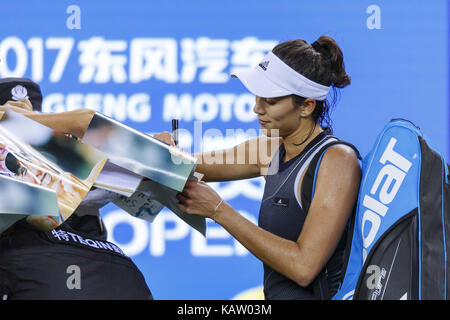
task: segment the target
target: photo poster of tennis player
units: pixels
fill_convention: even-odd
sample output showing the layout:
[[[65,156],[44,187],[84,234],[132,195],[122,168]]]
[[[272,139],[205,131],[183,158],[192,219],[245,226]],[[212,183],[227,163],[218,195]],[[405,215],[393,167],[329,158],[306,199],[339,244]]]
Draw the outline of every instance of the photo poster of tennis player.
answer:
[[[5,171],[3,154],[6,149],[2,147],[0,175],[0,234],[16,222],[30,215],[59,217],[59,212],[56,191],[23,181],[15,179],[6,167]],[[8,162],[12,160],[12,156],[9,156]]]
[[[58,216],[32,214],[27,216],[27,222],[44,231],[50,230],[58,226],[68,219],[78,206],[91,188],[108,159],[105,154],[91,147],[84,144],[75,137],[55,131],[14,111],[7,110],[0,122],[0,152],[2,159],[0,163],[0,173],[15,179],[52,190],[57,194]],[[10,201],[22,201],[24,195],[13,197]],[[7,212],[1,211],[0,220],[4,217]],[[34,202],[33,198],[25,201]]]
[[[175,197],[179,192],[176,190],[168,187],[150,179],[144,178],[138,186],[137,190],[130,196],[121,196],[113,201],[113,203],[131,215],[149,222],[153,222],[153,221],[164,206],[175,214],[186,223],[199,232],[204,236],[206,236],[206,221],[204,217],[197,215],[188,214],[182,211],[177,206],[179,200]],[[196,181],[201,180],[203,175],[197,172],[193,172],[193,174],[187,179]]]
[[[137,189],[131,195],[123,195],[112,202],[132,216],[152,222],[164,206],[173,212],[181,219],[204,236],[206,232],[206,223],[204,217],[186,214],[177,208],[178,199],[176,199],[176,194],[183,190],[187,180],[201,180],[200,174],[195,171],[197,159],[190,154],[182,151],[175,146],[169,145],[151,136],[136,130],[117,121],[101,113],[96,112],[82,138],[82,142],[103,152],[108,155],[108,164],[112,163],[133,173],[143,178],[138,185]],[[107,186],[102,183],[101,187],[116,192],[115,188],[124,186]]]
[[[163,185],[180,192],[182,191],[187,180],[193,173],[196,167],[197,159],[188,153],[182,151],[175,146],[171,146],[151,136],[136,130],[98,112],[96,112],[91,120],[87,130],[83,136],[82,142],[103,152],[108,155],[108,161],[146,178],[150,179]]]

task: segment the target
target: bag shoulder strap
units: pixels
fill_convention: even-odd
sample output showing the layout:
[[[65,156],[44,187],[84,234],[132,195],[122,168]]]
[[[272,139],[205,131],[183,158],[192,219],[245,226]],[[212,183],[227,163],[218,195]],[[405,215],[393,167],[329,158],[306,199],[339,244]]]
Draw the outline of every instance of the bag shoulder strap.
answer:
[[[339,144],[344,144],[350,146],[356,153],[358,159],[361,160],[361,155],[355,146],[347,142],[339,140],[335,140],[323,146],[319,152],[314,157],[311,161],[308,167],[302,182],[301,191],[301,200],[304,210],[307,214],[313,198],[318,169],[323,156],[328,149],[333,146]],[[327,266],[325,265],[322,271],[321,271],[312,285],[314,295],[316,299],[327,300],[331,298],[334,293],[330,292],[328,284]],[[347,232],[346,239],[348,244],[351,239],[355,210],[353,210],[350,220],[350,224],[347,228]],[[344,258],[344,265],[342,270],[345,271],[348,259],[350,246],[347,245],[345,249]]]
[[[360,154],[357,148],[352,144],[344,141],[338,140],[336,141],[332,141],[321,148],[321,149],[314,157],[311,161],[306,171],[302,182],[301,191],[301,198],[302,206],[307,214],[311,203],[315,189],[315,184],[318,170],[323,156],[328,149],[333,146],[338,144],[342,144],[350,146],[355,152],[359,160],[362,159]]]

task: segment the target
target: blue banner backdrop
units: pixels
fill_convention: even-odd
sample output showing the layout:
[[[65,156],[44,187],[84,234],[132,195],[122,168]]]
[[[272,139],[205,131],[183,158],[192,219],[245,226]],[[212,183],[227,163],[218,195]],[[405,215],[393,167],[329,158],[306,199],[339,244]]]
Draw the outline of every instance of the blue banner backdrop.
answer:
[[[278,42],[299,38],[311,43],[323,34],[333,36],[343,50],[347,71],[353,83],[342,91],[337,106],[332,115],[335,135],[355,144],[365,156],[380,130],[392,118],[406,118],[418,125],[436,148],[449,158],[449,141],[448,23],[449,2],[444,0],[354,1],[248,1],[132,1],[60,1],[42,0],[38,2],[1,0],[0,5],[0,77],[14,76],[31,78],[40,84],[44,95],[43,112],[54,112],[86,107],[95,109],[143,132],[152,133],[170,130],[172,118],[180,118],[180,143],[184,150],[191,152],[233,145],[250,136],[258,134],[259,127],[253,110],[254,98],[239,81],[228,77],[231,71],[253,65]],[[261,298],[262,264],[218,225],[208,221],[208,231],[206,240],[166,209],[151,224],[131,217],[113,205],[108,205],[101,211],[109,230],[109,238],[120,246],[140,267],[156,299],[204,299]],[[222,197],[236,209],[256,223],[264,184],[262,178],[252,180],[212,184]]]

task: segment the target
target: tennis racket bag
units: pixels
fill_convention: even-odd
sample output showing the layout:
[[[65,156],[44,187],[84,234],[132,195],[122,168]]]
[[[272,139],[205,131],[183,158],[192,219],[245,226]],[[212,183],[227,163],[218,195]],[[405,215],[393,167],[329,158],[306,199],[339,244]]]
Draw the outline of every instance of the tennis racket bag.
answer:
[[[331,298],[335,300],[390,300],[445,299],[450,296],[448,281],[449,264],[447,260],[447,248],[450,248],[450,185],[449,166],[441,155],[427,143],[419,128],[407,120],[395,119],[388,123],[378,137],[374,146],[362,161],[362,177],[359,194],[349,233],[351,241],[347,241],[347,264],[344,268],[343,280],[338,292]]]

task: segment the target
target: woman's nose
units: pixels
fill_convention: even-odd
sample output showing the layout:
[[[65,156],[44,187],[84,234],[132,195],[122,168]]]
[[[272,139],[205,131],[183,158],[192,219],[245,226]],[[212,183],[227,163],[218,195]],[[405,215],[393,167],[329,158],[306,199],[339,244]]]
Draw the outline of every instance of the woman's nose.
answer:
[[[264,114],[263,102],[263,98],[256,96],[255,104],[253,108],[253,111],[257,114]]]

